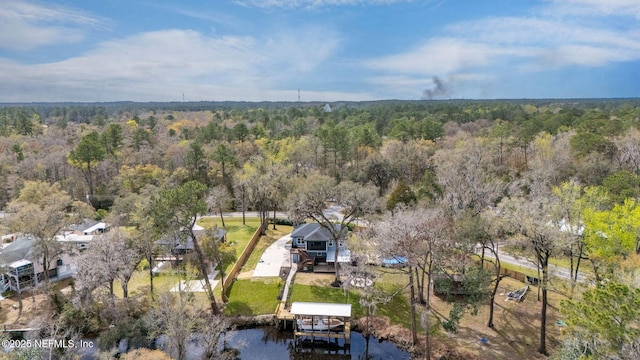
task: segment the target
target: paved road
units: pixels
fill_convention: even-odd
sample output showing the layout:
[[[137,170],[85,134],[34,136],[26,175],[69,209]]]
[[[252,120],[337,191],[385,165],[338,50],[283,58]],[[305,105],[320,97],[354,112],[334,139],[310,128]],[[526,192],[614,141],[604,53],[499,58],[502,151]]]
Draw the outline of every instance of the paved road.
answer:
[[[242,212],[224,212],[223,215],[225,218],[230,217],[242,217]],[[255,211],[246,211],[245,213],[245,217],[259,217],[259,212]],[[219,218],[221,214],[215,213],[210,213],[204,216],[201,216],[201,218]],[[286,212],[276,212],[276,217],[279,218],[284,218],[284,219],[288,218],[288,216]],[[269,218],[273,218],[273,212],[269,212]]]
[[[537,271],[537,268],[534,260],[529,259],[521,257],[516,257],[505,252],[500,249],[499,255],[500,261],[504,263],[508,263]],[[570,274],[570,270],[568,269],[556,266],[557,265],[550,264],[549,267],[551,275],[564,279],[569,280],[571,279]],[[578,276],[578,282],[589,282],[593,281],[590,277],[586,275],[579,271]],[[485,251],[485,257],[494,258],[493,254],[489,251]],[[580,265],[585,265],[584,262]]]

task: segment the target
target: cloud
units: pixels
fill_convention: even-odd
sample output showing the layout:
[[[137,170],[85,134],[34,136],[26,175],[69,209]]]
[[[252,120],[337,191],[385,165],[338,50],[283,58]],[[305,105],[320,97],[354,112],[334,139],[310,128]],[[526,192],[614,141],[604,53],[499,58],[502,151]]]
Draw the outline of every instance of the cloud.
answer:
[[[46,45],[79,42],[85,38],[85,30],[89,28],[102,28],[106,22],[104,19],[76,10],[56,5],[44,5],[14,0],[5,0],[0,8],[0,48],[12,50],[27,50]]]
[[[0,76],[3,80],[0,95],[1,101],[60,101],[75,99],[81,101],[148,100],[174,100],[180,98],[183,91],[190,100],[226,100],[230,99],[259,100],[270,99],[282,89],[294,90],[298,86],[290,86],[290,81],[310,73],[327,61],[335,52],[340,42],[338,34],[330,30],[317,27],[310,27],[293,32],[284,32],[258,38],[246,36],[208,36],[193,30],[171,30],[148,32],[101,43],[93,50],[79,56],[56,62],[33,64],[22,64],[6,59],[0,59]]]
[[[518,55],[529,60],[522,68],[533,70],[543,70],[574,65],[588,67],[602,66],[612,62],[620,62],[640,59],[640,32],[634,28],[622,30],[584,26],[565,20],[544,19],[520,17],[485,18],[478,21],[455,24],[446,28],[451,32],[475,44],[491,44],[497,54],[508,55]]]
[[[448,37],[446,38],[434,38],[404,53],[386,56],[366,61],[365,65],[371,69],[385,71],[421,75],[448,74],[457,72],[461,70],[488,66],[493,64],[498,57],[506,55],[524,56],[531,50],[502,47],[487,43],[474,42],[459,38]]]
[[[637,11],[640,7],[638,0],[615,0],[607,3],[596,0],[555,0],[546,2],[544,6],[522,16],[488,17],[476,20],[453,23],[441,28],[438,35],[427,38],[405,51],[369,59],[363,62],[366,68],[379,73],[369,79],[373,83],[395,78],[395,83],[388,82],[386,86],[402,93],[422,94],[422,98],[450,97],[454,95],[468,94],[467,88],[487,89],[500,87],[512,77],[569,68],[597,68],[613,64],[640,60],[640,27],[637,21],[613,22],[611,16],[617,18]],[[582,7],[582,14],[596,14],[604,19],[596,21],[590,20],[592,15],[568,15],[556,10],[560,7]],[[477,79],[471,74],[482,74]],[[602,15],[605,10],[612,15]]]
[[[400,3],[412,2],[415,0],[236,0],[235,3],[244,6],[264,8],[280,8],[284,9],[307,8],[317,8],[331,6],[343,6],[366,5],[386,5]]]
[[[550,6],[544,10],[547,14],[551,14],[564,16],[568,15],[573,16],[577,15],[582,16],[588,15],[589,16],[602,17],[615,16],[640,18],[640,3],[636,0],[550,0]]]

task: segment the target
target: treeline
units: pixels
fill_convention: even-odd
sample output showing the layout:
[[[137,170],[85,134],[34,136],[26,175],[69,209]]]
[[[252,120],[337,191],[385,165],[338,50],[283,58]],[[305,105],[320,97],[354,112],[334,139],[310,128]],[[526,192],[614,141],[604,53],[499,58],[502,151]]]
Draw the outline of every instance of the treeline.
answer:
[[[3,176],[7,191],[0,198],[0,205],[15,197],[23,180],[37,180],[62,183],[70,193],[82,199],[87,193],[98,199],[114,199],[122,194],[123,177],[134,169],[155,166],[183,179],[193,177],[211,186],[224,183],[232,193],[235,174],[249,161],[261,157],[276,157],[299,175],[314,170],[336,178],[376,184],[384,195],[392,183],[403,182],[419,194],[431,196],[435,185],[433,155],[438,149],[451,146],[450,141],[464,133],[491,142],[497,176],[516,176],[528,168],[536,150],[536,138],[547,133],[552,144],[564,144],[565,148],[556,150],[571,158],[565,170],[564,180],[574,175],[587,185],[600,185],[607,176],[622,170],[637,172],[630,135],[638,126],[640,100],[612,100],[466,101],[428,101],[318,104],[272,103],[273,107],[257,107],[266,103],[111,103],[86,105],[38,104],[31,106],[7,106],[0,109],[0,128]],[[68,157],[81,142],[87,143],[96,138],[96,151],[82,153],[90,158],[78,161]],[[188,111],[168,110],[180,106],[192,109]],[[108,207],[96,199],[98,207]]]
[[[352,219],[367,212],[393,220],[379,227],[394,232],[399,225],[422,237],[407,242],[405,237],[388,242],[391,257],[403,246],[410,263],[408,277],[418,274],[421,279],[432,275],[431,265],[446,266],[465,272],[474,266],[463,262],[473,254],[459,245],[472,249],[478,244],[498,257],[496,243],[509,242],[526,256],[536,258],[542,273],[543,302],[539,351],[546,354],[546,292],[550,260],[561,258],[571,262],[571,296],[577,285],[581,262],[590,264],[597,281],[607,279],[627,287],[638,288],[635,262],[640,251],[637,202],[640,192],[640,100],[583,100],[447,101],[308,104],[287,103],[262,107],[249,103],[175,103],[159,104],[53,105],[45,112],[34,105],[0,108],[0,204],[16,203],[27,184],[52,184],[70,200],[90,201],[95,218],[109,217],[109,222],[136,228],[153,244],[161,235],[145,230],[151,213],[165,210],[157,225],[176,214],[175,208],[198,204],[197,213],[186,213],[184,223],[162,231],[193,228],[187,224],[205,211],[258,210],[264,219],[277,210],[293,213],[298,221],[322,214],[327,201],[342,202]],[[640,344],[640,339],[625,326],[623,342],[617,336],[605,349],[621,352],[628,341]],[[427,290],[416,280],[417,293],[410,303],[429,303]],[[595,328],[575,339],[586,341],[605,332]],[[179,191],[191,188],[199,196],[193,201]],[[410,215],[423,220],[403,223],[399,214]],[[498,264],[491,305],[500,280]],[[454,264],[437,265],[437,259],[455,259]],[[464,257],[440,256],[447,250]],[[566,351],[579,352],[587,346],[579,345]],[[383,200],[391,215],[377,206]],[[637,323],[640,319],[636,312],[628,316]],[[215,299],[211,295],[212,312],[216,314]]]

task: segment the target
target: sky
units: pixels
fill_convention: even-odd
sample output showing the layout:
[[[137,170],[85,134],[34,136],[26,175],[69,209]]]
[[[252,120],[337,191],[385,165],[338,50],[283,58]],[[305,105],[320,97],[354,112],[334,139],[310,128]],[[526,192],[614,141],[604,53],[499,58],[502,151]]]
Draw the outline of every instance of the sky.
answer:
[[[3,0],[0,9],[0,102],[200,101],[333,101],[448,99],[597,98],[640,96],[640,0],[169,0],[23,0]]]

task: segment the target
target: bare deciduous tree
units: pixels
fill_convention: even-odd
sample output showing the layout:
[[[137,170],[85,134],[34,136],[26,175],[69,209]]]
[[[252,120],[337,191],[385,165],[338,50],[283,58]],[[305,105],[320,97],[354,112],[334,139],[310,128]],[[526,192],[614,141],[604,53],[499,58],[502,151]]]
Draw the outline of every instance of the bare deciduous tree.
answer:
[[[49,268],[59,255],[68,250],[55,238],[60,231],[68,225],[72,224],[92,211],[89,206],[84,203],[73,200],[57,183],[51,184],[43,182],[26,181],[17,199],[11,202],[7,208],[16,213],[10,217],[10,228],[14,231],[34,236],[35,240],[33,249],[35,257],[42,261],[45,282],[49,281]],[[70,207],[72,211],[68,212]]]
[[[210,190],[209,195],[207,198],[207,204],[209,209],[219,213],[223,229],[225,226],[223,212],[228,209],[230,203],[232,199],[230,194],[225,185],[218,185]]]
[[[506,228],[514,235],[515,240],[535,254],[537,263],[542,273],[540,280],[540,288],[542,292],[542,305],[540,313],[541,318],[539,346],[538,351],[542,354],[547,354],[546,339],[546,331],[547,309],[548,304],[547,297],[549,278],[549,260],[562,245],[561,240],[563,236],[555,220],[551,216],[553,208],[548,196],[528,199],[522,198],[506,198],[499,205],[498,210],[504,222]]]
[[[185,292],[183,288],[175,293],[159,293],[157,304],[145,315],[145,321],[150,331],[149,336],[154,339],[164,334],[165,340],[161,347],[175,359],[185,359],[189,350],[188,347],[191,342],[197,343],[203,347],[204,351],[202,355],[204,359],[230,359],[234,358],[228,350],[219,346],[220,339],[230,327],[229,321],[221,315],[203,315],[196,298],[193,293]]]
[[[385,220],[373,225],[373,239],[380,248],[380,252],[386,259],[393,259],[406,260],[401,269],[408,277],[410,292],[411,316],[411,327],[414,346],[417,342],[417,332],[416,303],[420,302],[420,297],[416,291],[416,287],[420,284],[419,289],[424,289],[424,276],[427,275],[426,300],[427,306],[429,306],[430,296],[430,289],[429,284],[436,257],[434,255],[438,247],[443,246],[448,240],[448,222],[444,217],[442,211],[436,208],[428,209],[402,210],[396,212]]]
[[[452,150],[439,150],[434,156],[434,161],[437,166],[436,172],[438,180],[442,188],[443,201],[454,215],[469,211],[474,217],[489,206],[492,206],[503,194],[507,185],[493,174],[492,164],[487,155],[487,150],[482,148],[475,140],[467,139]]]
[[[640,133],[638,130],[631,128],[628,133],[621,137],[614,140],[614,142],[618,149],[617,156],[620,167],[621,167],[637,174],[640,172]]]
[[[148,327],[151,331],[150,336],[156,338],[161,335],[165,335],[165,342],[161,346],[165,352],[171,355],[173,359],[182,360],[186,359],[188,342],[191,335],[195,330],[199,319],[202,315],[198,308],[193,303],[193,294],[181,292],[176,294],[170,293],[160,293],[155,307],[146,315],[146,320]]]
[[[79,257],[78,264],[78,272],[76,279],[79,285],[81,298],[85,304],[93,298],[92,292],[100,287],[107,286],[112,303],[114,299],[114,284],[115,280],[120,280],[123,292],[125,298],[128,297],[128,283],[141,257],[139,253],[135,248],[131,238],[121,230],[116,229],[106,233],[93,240],[88,249]]]
[[[293,192],[288,199],[288,206],[290,217],[299,221],[311,218],[330,233],[335,244],[338,244],[341,239],[346,239],[349,225],[359,218],[382,207],[377,194],[377,188],[370,186],[361,186],[349,181],[345,181],[339,184],[331,177],[319,175],[310,178]],[[340,215],[336,216],[332,213],[326,213],[329,202],[334,202],[341,208]],[[340,284],[339,267],[337,263],[339,246],[335,246],[335,285]]]

